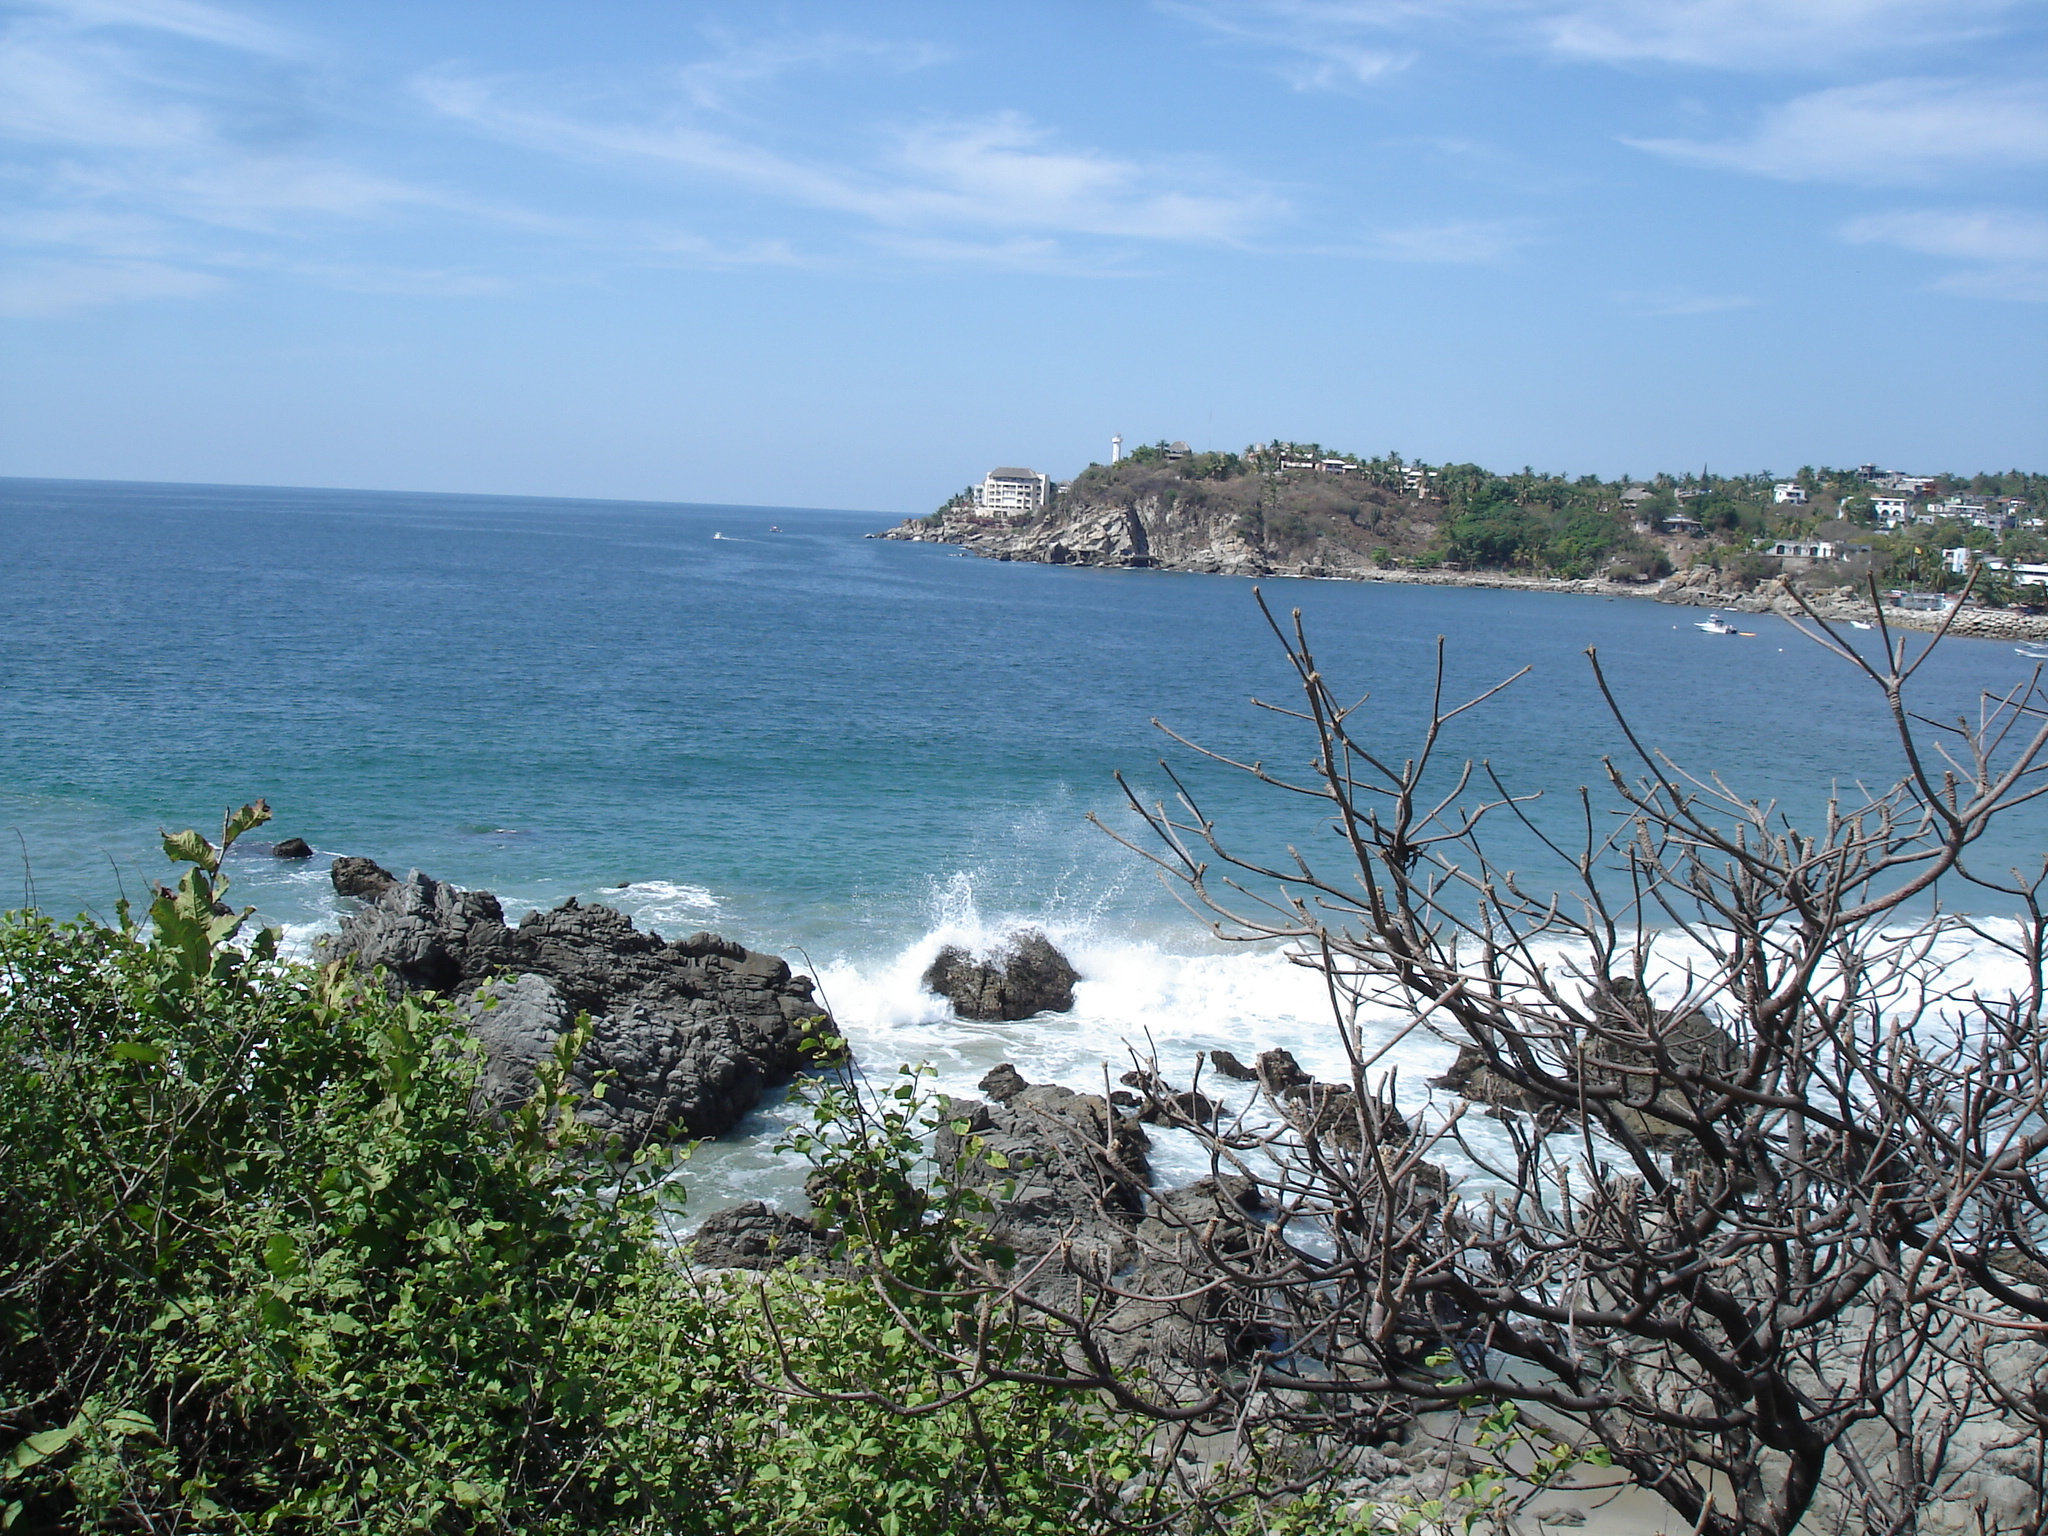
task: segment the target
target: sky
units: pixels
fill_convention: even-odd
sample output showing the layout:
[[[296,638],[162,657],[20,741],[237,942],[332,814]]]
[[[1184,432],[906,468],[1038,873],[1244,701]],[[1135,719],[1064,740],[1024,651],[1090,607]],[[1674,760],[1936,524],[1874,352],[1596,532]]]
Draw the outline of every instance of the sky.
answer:
[[[0,0],[0,474],[432,490],[924,511],[999,463],[1070,476],[1123,438],[1231,448],[1279,437],[1358,453],[1614,476],[1706,467],[1726,474],[1869,462],[1912,472],[2048,467],[2048,13],[2042,0],[1113,0],[1021,5],[292,0]]]

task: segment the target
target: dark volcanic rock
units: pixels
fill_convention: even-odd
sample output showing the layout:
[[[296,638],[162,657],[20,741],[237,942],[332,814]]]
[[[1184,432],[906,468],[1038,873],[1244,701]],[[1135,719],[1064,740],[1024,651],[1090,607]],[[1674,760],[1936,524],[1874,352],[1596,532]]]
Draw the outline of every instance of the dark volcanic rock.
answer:
[[[294,860],[312,857],[315,851],[310,844],[301,838],[294,837],[280,841],[274,845],[272,852],[275,857]]]
[[[507,927],[495,896],[439,883],[415,872],[383,889],[322,945],[324,959],[345,959],[365,972],[382,966],[395,989],[435,991],[457,999],[487,1052],[482,1094],[494,1108],[515,1105],[534,1089],[534,1068],[581,1012],[591,1015],[592,1033],[571,1070],[570,1085],[586,1095],[601,1084],[602,1096],[585,1098],[578,1115],[633,1147],[649,1139],[719,1135],[755,1104],[764,1088],[788,1081],[803,1065],[802,1039],[833,1032],[807,977],[793,975],[785,961],[703,932],[671,944],[612,909],[569,901],[551,911],[529,913],[517,927]]]
[[[1269,1093],[1279,1095],[1292,1088],[1309,1086],[1313,1079],[1300,1066],[1290,1052],[1276,1048],[1261,1053],[1257,1059],[1256,1078]]]
[[[1485,1053],[1469,1042],[1459,1044],[1457,1056],[1452,1065],[1442,1076],[1428,1080],[1428,1086],[1454,1092],[1467,1099],[1496,1107],[1528,1112],[1539,1109],[1544,1101],[1534,1094],[1507,1079],[1489,1065]]]
[[[1606,982],[1586,1000],[1597,1025],[1583,1037],[1583,1082],[1588,1088],[1621,1090],[1619,1098],[1603,1094],[1616,1121],[1651,1142],[1680,1136],[1676,1123],[1689,1115],[1684,1078],[1695,1074],[1717,1079],[1736,1070],[1741,1056],[1735,1041],[1704,1012],[1696,1009],[1683,1014],[1657,1007],[1626,977]],[[1544,1064],[1564,1086],[1563,1098],[1547,1097],[1496,1068],[1476,1043],[1462,1042],[1452,1068],[1429,1084],[1495,1107],[1572,1118],[1576,1111],[1574,1092],[1561,1062]],[[1513,1057],[1503,1049],[1501,1060],[1512,1069]]]
[[[767,1270],[802,1260],[825,1257],[831,1250],[831,1238],[807,1220],[754,1200],[717,1211],[705,1219],[684,1249],[693,1264],[703,1268]]]
[[[978,1085],[981,1091],[997,1104],[1008,1104],[1011,1100],[1031,1086],[1011,1063],[1003,1062],[982,1077]]]
[[[1369,1127],[1374,1144],[1383,1145],[1408,1141],[1412,1133],[1406,1120],[1392,1103],[1374,1096],[1361,1100],[1351,1086],[1311,1082],[1290,1087],[1279,1099],[1284,1114],[1307,1136],[1355,1149],[1363,1144]]]
[[[1177,1090],[1149,1070],[1141,1068],[1123,1073],[1119,1081],[1129,1087],[1139,1089],[1143,1097],[1132,1102],[1138,1110],[1141,1123],[1153,1125],[1209,1125],[1221,1115],[1223,1107],[1198,1091]],[[1112,1094],[1112,1103],[1126,1096]]]
[[[1012,1069],[999,1068],[989,1076],[1008,1097],[999,1103],[949,1099],[934,1145],[934,1158],[968,1185],[985,1189],[993,1200],[992,1235],[1022,1254],[1047,1254],[1071,1240],[1079,1260],[1106,1275],[1126,1263],[1150,1178],[1147,1138],[1135,1122],[1097,1095],[1078,1094],[1058,1085],[1029,1085]],[[953,1127],[957,1121],[967,1125],[964,1135]]]
[[[1247,1066],[1228,1050],[1218,1049],[1208,1052],[1208,1061],[1218,1073],[1227,1078],[1245,1082],[1257,1081],[1258,1073],[1252,1068]]]
[[[1154,1195],[1134,1235],[1136,1258],[1132,1271],[1117,1282],[1122,1295],[1105,1316],[1101,1330],[1108,1351],[1121,1369],[1140,1367],[1162,1382],[1219,1369],[1248,1349],[1272,1343],[1270,1330],[1250,1320],[1227,1289],[1212,1284],[1222,1265],[1244,1258],[1264,1231],[1267,1215],[1258,1186],[1248,1178],[1226,1174]]]
[[[336,858],[331,865],[330,878],[337,893],[343,896],[369,901],[375,900],[386,890],[397,884],[396,877],[369,858],[342,856]]]
[[[1039,931],[1031,930],[1015,935],[1001,950],[978,958],[953,945],[943,949],[922,977],[924,988],[948,998],[959,1017],[976,1020],[1018,1020],[1043,1012],[1065,1012],[1073,1007],[1073,986],[1080,976],[1062,953]]]

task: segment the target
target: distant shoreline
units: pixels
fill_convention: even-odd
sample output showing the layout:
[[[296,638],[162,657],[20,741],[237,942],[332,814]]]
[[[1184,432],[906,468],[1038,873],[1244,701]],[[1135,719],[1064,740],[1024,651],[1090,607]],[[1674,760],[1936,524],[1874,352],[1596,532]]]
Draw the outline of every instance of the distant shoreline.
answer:
[[[1503,572],[1330,567],[1209,569],[1157,560],[1145,564],[1036,558],[1007,549],[993,553],[963,540],[926,537],[917,519],[866,536],[900,542],[946,544],[979,559],[1015,563],[1249,578],[1422,585],[1658,601],[1674,606],[1702,608],[1736,614],[1802,619],[1808,617],[1781,585],[1776,593],[1765,588],[1733,594],[1686,581],[1687,572],[1658,582],[1626,583],[1593,578],[1546,578]],[[1969,608],[1958,615],[1948,632],[1963,638],[2048,643],[2048,614],[2024,614],[2005,609]],[[1832,624],[1877,620],[1869,602],[1843,588],[1809,596],[1820,616]],[[1886,607],[1882,618],[1888,628],[1930,633],[1940,629],[1946,615]]]

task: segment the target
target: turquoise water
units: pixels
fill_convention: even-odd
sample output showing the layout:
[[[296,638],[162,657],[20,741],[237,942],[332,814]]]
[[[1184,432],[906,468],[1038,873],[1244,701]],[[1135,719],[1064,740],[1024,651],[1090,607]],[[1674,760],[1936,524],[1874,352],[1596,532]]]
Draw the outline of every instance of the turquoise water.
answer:
[[[607,900],[669,934],[707,926],[811,964],[872,1058],[928,1059],[965,1081],[1001,1055],[1080,1086],[1145,1029],[1176,1046],[1315,1043],[1315,995],[1278,956],[1217,947],[1085,813],[1117,814],[1116,769],[1158,789],[1156,717],[1230,753],[1298,767],[1308,746],[1247,697],[1286,698],[1291,679],[1241,579],[1000,564],[866,537],[894,514],[288,489],[0,480],[0,568],[8,650],[0,714],[0,903],[103,912],[162,872],[154,830],[196,824],[258,794],[277,810],[276,834],[499,892],[512,910],[573,895]],[[1621,737],[1598,708],[1582,651],[1596,645],[1644,736],[1749,792],[1809,808],[1828,779],[1888,778],[1898,755],[1867,687],[1776,618],[1743,619],[1754,640],[1701,636],[1693,612],[1647,602],[1358,583],[1272,581],[1269,596],[1306,611],[1327,672],[1370,690],[1398,744],[1426,702],[1436,637],[1446,636],[1455,684],[1482,687],[1527,664],[1533,673],[1453,734],[1455,754],[1490,757],[1515,788],[1561,790],[1594,780]],[[1074,950],[1089,978],[1074,1017],[1006,1026],[963,1026],[916,990],[916,973],[943,937],[984,937],[1017,920],[1041,921]],[[237,860],[238,891],[302,942],[335,918],[324,865]],[[1958,640],[1928,665],[1925,705],[1950,715],[2029,672],[2009,645]],[[1298,807],[1214,769],[1196,773],[1211,815],[1258,846],[1317,840]],[[2034,813],[2007,829],[2000,856],[2036,856],[2048,840]],[[778,1178],[758,1149],[727,1153],[717,1179]]]

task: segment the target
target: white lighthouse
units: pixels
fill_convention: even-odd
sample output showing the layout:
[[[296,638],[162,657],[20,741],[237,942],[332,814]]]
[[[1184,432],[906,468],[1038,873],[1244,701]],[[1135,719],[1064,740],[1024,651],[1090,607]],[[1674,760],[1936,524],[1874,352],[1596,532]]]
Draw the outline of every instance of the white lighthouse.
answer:
[[[1123,456],[1123,440],[1120,434],[1112,436],[1111,445],[1111,460],[1112,464],[1120,461]]]

